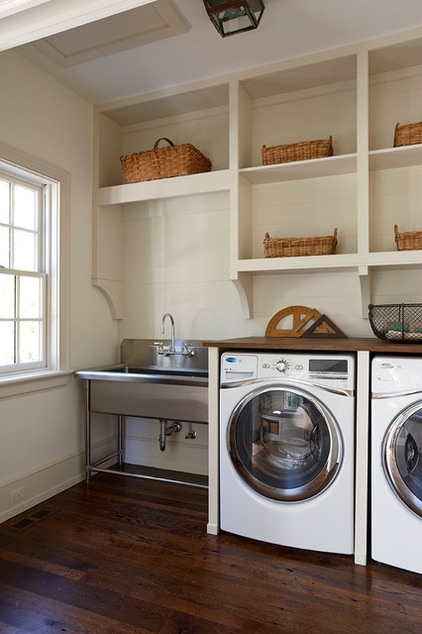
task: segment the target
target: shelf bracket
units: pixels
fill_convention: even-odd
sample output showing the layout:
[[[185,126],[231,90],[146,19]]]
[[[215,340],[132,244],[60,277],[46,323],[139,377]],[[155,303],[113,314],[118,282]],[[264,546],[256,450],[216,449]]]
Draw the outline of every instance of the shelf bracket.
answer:
[[[246,319],[250,319],[252,314],[253,306],[253,276],[248,273],[240,273],[236,272],[231,274],[231,279],[237,290],[241,303],[243,315]]]
[[[122,319],[122,291],[121,287],[122,285],[120,281],[110,280],[102,278],[92,278],[92,285],[100,291],[104,295],[110,310],[113,319],[116,320]]]

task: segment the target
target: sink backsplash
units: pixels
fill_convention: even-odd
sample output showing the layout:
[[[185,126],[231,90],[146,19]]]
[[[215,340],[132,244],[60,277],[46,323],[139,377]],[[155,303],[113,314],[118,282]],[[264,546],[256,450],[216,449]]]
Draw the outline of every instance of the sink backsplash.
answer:
[[[147,368],[178,368],[208,371],[208,349],[203,346],[201,341],[185,340],[175,340],[175,354],[159,354],[159,343],[168,344],[169,342],[164,340],[142,339],[123,339],[121,346],[121,363],[134,367]]]

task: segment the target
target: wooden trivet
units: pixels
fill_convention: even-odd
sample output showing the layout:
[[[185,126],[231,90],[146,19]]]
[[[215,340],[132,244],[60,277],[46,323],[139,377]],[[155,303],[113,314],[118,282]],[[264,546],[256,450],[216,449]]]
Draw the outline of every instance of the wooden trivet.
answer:
[[[281,310],[273,316],[267,326],[265,334],[266,337],[301,337],[306,330],[305,326],[309,327],[311,321],[316,322],[322,315],[316,309],[303,306],[291,306]],[[277,325],[287,318],[292,321],[292,328],[289,329],[277,328]]]

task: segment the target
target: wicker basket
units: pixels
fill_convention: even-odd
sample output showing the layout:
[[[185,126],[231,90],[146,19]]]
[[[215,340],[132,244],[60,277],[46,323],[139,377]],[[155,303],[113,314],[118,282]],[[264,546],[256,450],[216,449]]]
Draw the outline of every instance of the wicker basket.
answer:
[[[308,256],[313,255],[320,255],[335,254],[337,243],[337,228],[335,228],[333,236],[328,236],[304,238],[271,238],[268,233],[265,234],[264,245],[264,253],[266,258],[277,257]]]
[[[396,224],[394,227],[395,236],[395,240],[397,247],[398,251],[409,250],[418,250],[422,249],[422,231],[404,232],[400,233]]]
[[[402,304],[369,305],[369,321],[374,334],[381,339],[390,341],[422,343],[422,304]]]
[[[415,122],[417,123],[403,124],[397,123],[395,127],[394,140],[394,145],[395,147],[422,143],[422,122]]]
[[[307,141],[284,145],[280,145],[271,147],[262,146],[262,159],[263,165],[267,165],[327,157],[333,155],[333,147],[332,138],[330,135],[329,139]]]
[[[192,174],[210,171],[211,167],[211,161],[206,157],[196,148],[190,144],[174,145],[168,138],[161,138],[156,141],[152,150],[136,153],[129,155],[119,157],[125,174],[127,183],[131,183]],[[170,147],[157,148],[161,141],[166,141]]]

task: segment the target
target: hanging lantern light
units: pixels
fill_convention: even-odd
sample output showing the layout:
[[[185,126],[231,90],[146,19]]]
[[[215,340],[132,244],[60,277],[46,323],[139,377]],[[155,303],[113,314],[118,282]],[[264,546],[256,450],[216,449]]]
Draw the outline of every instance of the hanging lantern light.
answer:
[[[204,0],[204,4],[210,19],[221,36],[224,37],[254,29],[258,27],[260,21],[265,8],[263,0],[233,0],[229,1],[221,0]]]

